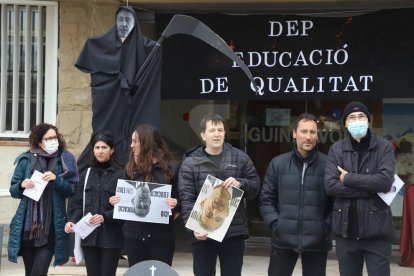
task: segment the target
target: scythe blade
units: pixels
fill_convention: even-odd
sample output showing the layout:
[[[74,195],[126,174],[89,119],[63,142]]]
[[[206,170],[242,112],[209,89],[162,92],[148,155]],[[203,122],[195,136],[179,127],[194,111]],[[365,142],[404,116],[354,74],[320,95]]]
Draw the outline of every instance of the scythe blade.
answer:
[[[247,76],[254,87],[256,94],[262,94],[259,89],[254,80],[251,72],[244,62],[233,51],[226,43],[225,41],[202,22],[192,17],[183,15],[175,15],[169,23],[149,55],[137,74],[135,80],[138,80],[140,75],[153,55],[160,49],[160,46],[165,39],[177,34],[183,34],[195,37],[213,47],[235,62],[243,71]]]

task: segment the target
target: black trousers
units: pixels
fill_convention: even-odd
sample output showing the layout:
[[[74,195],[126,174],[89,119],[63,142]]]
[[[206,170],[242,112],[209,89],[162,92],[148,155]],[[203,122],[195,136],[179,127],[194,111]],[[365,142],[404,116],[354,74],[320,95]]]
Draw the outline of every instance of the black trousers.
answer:
[[[121,251],[121,249],[114,248],[106,249],[108,248],[92,247],[86,246],[82,247],[85,259],[85,263],[88,276],[115,276]]]
[[[54,252],[53,248],[50,248],[46,246],[40,247],[21,247],[21,251],[24,264],[25,268],[25,276],[46,276],[53,256]]]
[[[171,266],[173,258],[175,246],[175,238],[155,238],[151,237],[143,239],[133,239],[124,237],[124,247],[126,251],[128,258],[129,267],[133,266],[133,265],[142,261],[151,260],[155,260],[163,262]]]
[[[193,271],[196,276],[214,276],[216,272],[216,266],[217,256],[219,257],[220,263],[221,275],[226,276],[241,276],[242,267],[243,263],[244,247],[245,246],[243,237],[235,237],[224,239],[221,243],[211,239],[203,241],[192,242],[193,266]]]
[[[326,274],[327,252],[303,252],[300,254],[294,251],[287,249],[272,248],[269,264],[268,273],[269,276],[291,276],[294,270],[296,263],[298,259],[299,255],[301,256],[302,266],[302,276],[325,276]]]
[[[347,239],[336,236],[336,253],[338,258],[340,274],[342,276],[362,276],[363,265],[365,260],[367,271],[369,276],[390,276],[391,241],[387,239],[362,239],[358,240],[352,239]]]

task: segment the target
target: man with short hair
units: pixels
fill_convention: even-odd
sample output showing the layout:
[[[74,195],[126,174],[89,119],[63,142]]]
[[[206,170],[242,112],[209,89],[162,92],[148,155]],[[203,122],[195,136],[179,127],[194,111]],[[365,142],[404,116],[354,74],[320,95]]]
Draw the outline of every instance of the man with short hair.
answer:
[[[303,113],[296,120],[292,134],[295,141],[291,151],[273,158],[268,167],[265,177],[260,199],[260,210],[265,223],[269,226],[272,234],[271,242],[272,248],[268,271],[268,276],[288,276],[292,275],[297,260],[300,254],[302,262],[302,276],[322,276],[326,275],[327,252],[333,248],[329,237],[331,221],[330,217],[332,209],[332,199],[326,196],[324,186],[324,173],[326,161],[326,155],[318,151],[317,146],[318,135],[316,118],[313,114]]]
[[[180,169],[178,187],[181,203],[182,219],[186,223],[208,174],[223,180],[223,188],[235,187],[244,191],[243,198],[251,200],[258,194],[260,187],[258,174],[251,160],[247,154],[225,142],[225,121],[220,115],[210,114],[203,117],[201,121],[201,136],[206,146],[199,146],[188,151]],[[220,261],[221,275],[226,276],[241,276],[244,251],[244,240],[249,237],[246,218],[245,202],[241,202],[237,210],[222,242],[216,241],[208,238],[207,233],[200,233],[191,231],[191,235],[193,259],[193,271],[196,276],[214,276],[216,272],[216,261],[218,256]]]
[[[390,207],[378,196],[379,192],[386,193],[390,191],[393,182],[396,163],[393,148],[390,142],[382,138],[377,137],[369,128],[370,114],[366,106],[359,102],[351,102],[345,107],[343,115],[343,122],[349,134],[342,140],[331,146],[328,157],[325,173],[325,187],[328,194],[335,197],[332,218],[332,231],[336,236],[336,253],[338,257],[340,276],[361,276],[365,260],[366,265],[369,276],[390,276],[391,238],[393,231],[393,219]]]

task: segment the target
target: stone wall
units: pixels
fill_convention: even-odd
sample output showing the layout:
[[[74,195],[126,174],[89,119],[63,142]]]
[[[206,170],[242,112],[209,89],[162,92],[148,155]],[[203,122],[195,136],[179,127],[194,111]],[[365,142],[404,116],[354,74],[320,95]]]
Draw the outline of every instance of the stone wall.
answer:
[[[58,115],[57,120],[57,124],[60,132],[65,135],[69,150],[78,157],[88,142],[91,134],[91,117],[92,119],[91,104],[90,75],[79,71],[73,66],[87,38],[104,33],[115,23],[115,13],[118,7],[122,5],[121,0],[61,0],[59,22],[60,26],[59,67]]]
[[[78,158],[89,141],[92,130],[91,125],[92,112],[91,105],[90,75],[79,71],[74,65],[86,40],[90,37],[105,33],[115,22],[115,13],[119,6],[124,5],[121,0],[59,0],[59,38],[58,97],[58,104],[57,125],[60,131],[64,136],[70,151]],[[8,226],[16,209],[19,201],[10,197],[8,191],[14,168],[13,163],[17,155],[28,149],[27,143],[10,141],[9,143],[3,141],[0,145],[0,156],[5,157],[0,159],[1,170],[0,175],[0,223],[4,225],[3,255],[7,254]],[[154,33],[153,26],[142,26],[143,32],[147,31]]]
[[[122,4],[120,0],[59,0],[59,35],[58,110],[57,125],[60,132],[64,135],[70,151],[78,157],[89,140],[91,132],[91,101],[90,76],[78,70],[73,66],[87,38],[104,33],[114,24],[116,10]],[[9,232],[9,224],[20,201],[10,197],[8,193],[10,182],[14,169],[13,163],[16,156],[28,149],[27,143],[8,141],[0,144],[0,168],[0,223],[4,225],[4,231],[2,256],[6,255]]]

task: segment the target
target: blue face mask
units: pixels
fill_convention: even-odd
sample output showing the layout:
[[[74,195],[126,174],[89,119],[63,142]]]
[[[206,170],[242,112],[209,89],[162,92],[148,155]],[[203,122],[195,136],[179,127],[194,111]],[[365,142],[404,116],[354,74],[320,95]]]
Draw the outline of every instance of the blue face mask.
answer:
[[[358,120],[354,122],[348,124],[347,128],[351,135],[355,138],[361,138],[366,135],[368,128],[368,121],[360,121]]]

